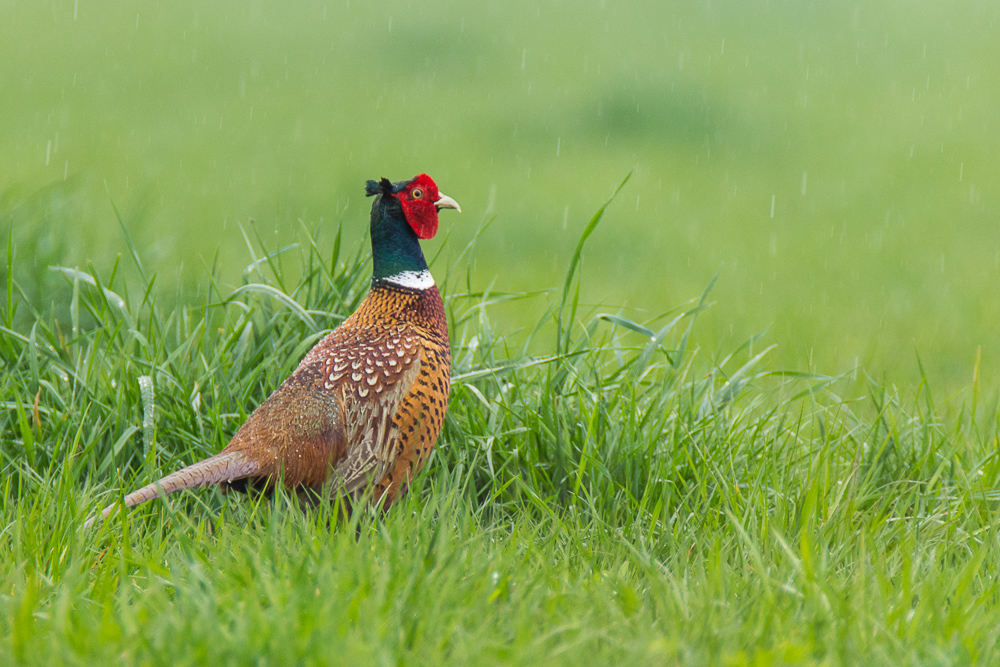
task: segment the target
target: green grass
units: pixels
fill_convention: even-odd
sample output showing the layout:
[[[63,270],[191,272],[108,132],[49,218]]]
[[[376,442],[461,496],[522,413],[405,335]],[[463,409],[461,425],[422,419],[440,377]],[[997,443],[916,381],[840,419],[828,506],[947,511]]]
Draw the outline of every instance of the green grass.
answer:
[[[516,347],[492,312],[532,296],[464,291],[477,250],[470,244],[454,266],[434,265],[445,290],[455,358],[452,400],[441,441],[410,494],[385,514],[358,513],[345,525],[334,506],[300,509],[293,497],[225,497],[207,490],[141,507],[86,533],[80,524],[111,497],[218,448],[315,341],[355,307],[364,292],[368,268],[361,243],[347,244],[322,225],[302,225],[296,246],[283,251],[251,237],[243,288],[224,290],[210,273],[193,296],[162,306],[159,285],[125,243],[121,262],[84,272],[58,271],[73,294],[67,303],[40,310],[9,277],[0,330],[0,353],[4,360],[0,572],[0,662],[27,664],[122,662],[126,664],[558,663],[675,664],[964,664],[996,661],[1000,606],[994,573],[999,565],[997,405],[956,405],[937,406],[928,385],[906,394],[864,379],[772,371],[767,343],[756,337],[723,358],[711,358],[698,346],[695,320],[709,305],[710,292],[645,323],[578,307],[578,246],[557,296],[541,295],[549,311]],[[6,276],[20,273],[10,245]],[[141,392],[141,376],[151,377],[155,392]]]

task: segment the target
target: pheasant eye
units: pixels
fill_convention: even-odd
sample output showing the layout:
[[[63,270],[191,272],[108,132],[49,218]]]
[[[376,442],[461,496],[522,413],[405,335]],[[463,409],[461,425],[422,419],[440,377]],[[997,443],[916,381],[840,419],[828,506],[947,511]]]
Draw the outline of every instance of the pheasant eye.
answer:
[[[412,198],[416,199],[420,199],[423,198],[423,190],[419,188],[415,188],[411,193]]]

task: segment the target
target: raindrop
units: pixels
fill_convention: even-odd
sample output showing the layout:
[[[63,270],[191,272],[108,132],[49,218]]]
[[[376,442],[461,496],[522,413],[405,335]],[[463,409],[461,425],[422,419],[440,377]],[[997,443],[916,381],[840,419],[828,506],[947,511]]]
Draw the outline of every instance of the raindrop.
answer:
[[[961,162],[960,165],[959,181],[961,182],[963,180],[964,166],[964,162]]]
[[[802,176],[801,193],[803,196],[806,194],[807,182],[807,173],[808,172],[804,171]]]
[[[770,212],[770,218],[774,218],[775,209],[775,205],[776,195],[772,195],[771,205]]]
[[[48,140],[47,143],[46,148],[45,161],[45,165],[48,166],[50,162],[50,157],[52,144],[52,140]]]
[[[488,212],[493,210],[496,202],[497,192],[497,187],[496,183],[492,183],[490,187],[488,196],[487,205],[486,209]]]

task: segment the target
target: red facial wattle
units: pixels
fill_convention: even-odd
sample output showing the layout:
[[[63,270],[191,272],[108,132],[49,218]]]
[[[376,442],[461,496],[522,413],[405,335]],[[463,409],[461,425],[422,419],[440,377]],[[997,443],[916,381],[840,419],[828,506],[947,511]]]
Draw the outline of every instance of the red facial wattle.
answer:
[[[437,209],[429,202],[400,199],[407,222],[420,239],[429,239],[434,237],[438,228],[439,222]]]
[[[396,196],[400,201],[405,218],[419,239],[429,239],[434,237],[439,226],[438,213],[438,208],[454,208],[460,211],[457,202],[441,194],[433,180],[425,174],[420,174],[415,178],[400,192]]]

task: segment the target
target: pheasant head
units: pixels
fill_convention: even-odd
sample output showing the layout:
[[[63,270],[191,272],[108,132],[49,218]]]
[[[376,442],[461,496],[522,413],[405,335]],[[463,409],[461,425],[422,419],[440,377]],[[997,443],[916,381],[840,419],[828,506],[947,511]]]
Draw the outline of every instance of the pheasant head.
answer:
[[[434,181],[427,174],[421,174],[410,180],[393,183],[384,178],[379,181],[367,181],[366,194],[374,197],[371,216],[371,235],[373,259],[373,281],[385,280],[401,275],[416,275],[427,271],[427,266],[418,240],[434,238],[439,225],[438,212],[442,209],[449,208],[461,211],[457,202],[439,191]]]

